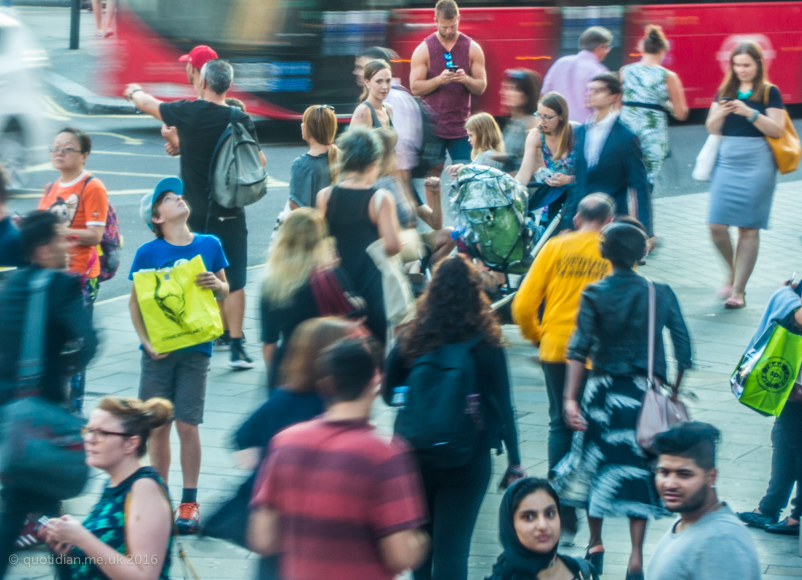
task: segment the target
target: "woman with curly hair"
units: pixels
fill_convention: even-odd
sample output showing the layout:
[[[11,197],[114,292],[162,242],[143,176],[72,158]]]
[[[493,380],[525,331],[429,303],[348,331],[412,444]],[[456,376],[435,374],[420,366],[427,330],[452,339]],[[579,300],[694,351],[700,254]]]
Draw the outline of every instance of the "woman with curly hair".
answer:
[[[478,394],[477,425],[481,425],[474,455],[462,465],[445,467],[419,460],[430,516],[427,532],[432,536],[432,550],[427,561],[414,573],[415,580],[442,579],[465,580],[467,576],[467,562],[472,532],[491,476],[491,449],[501,450],[506,447],[510,472],[522,475],[505,352],[502,343],[501,327],[483,290],[478,270],[463,256],[455,255],[444,260],[436,267],[432,281],[418,302],[418,314],[388,357],[382,395],[388,404],[408,384],[407,379],[416,360],[447,345],[475,342],[470,349],[475,375],[474,385]],[[440,385],[433,381],[430,388],[437,389]],[[467,401],[459,403],[465,408],[469,406]]]

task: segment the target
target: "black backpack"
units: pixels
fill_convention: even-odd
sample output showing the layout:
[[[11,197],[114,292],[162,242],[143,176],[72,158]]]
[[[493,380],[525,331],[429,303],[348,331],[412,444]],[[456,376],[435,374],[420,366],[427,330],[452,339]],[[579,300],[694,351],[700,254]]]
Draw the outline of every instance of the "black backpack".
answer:
[[[456,467],[467,464],[474,457],[482,427],[478,395],[475,388],[475,369],[474,358],[470,351],[477,343],[478,338],[464,342],[444,345],[436,350],[418,357],[410,370],[407,380],[404,406],[399,409],[395,424],[395,433],[405,438],[416,451],[421,465],[443,468]]]

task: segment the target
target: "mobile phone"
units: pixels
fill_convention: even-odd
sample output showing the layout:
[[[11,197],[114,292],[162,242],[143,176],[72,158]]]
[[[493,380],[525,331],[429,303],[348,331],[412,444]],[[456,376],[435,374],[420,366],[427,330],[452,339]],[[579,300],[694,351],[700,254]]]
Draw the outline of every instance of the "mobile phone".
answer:
[[[506,489],[515,481],[525,476],[525,474],[520,470],[511,466],[506,470],[506,471],[499,485],[499,489]]]
[[[720,100],[720,102],[728,102],[734,100],[730,97],[722,97]]]
[[[451,65],[449,66],[447,65],[446,67],[449,71],[454,72],[456,72],[459,68],[459,67],[455,65]]]

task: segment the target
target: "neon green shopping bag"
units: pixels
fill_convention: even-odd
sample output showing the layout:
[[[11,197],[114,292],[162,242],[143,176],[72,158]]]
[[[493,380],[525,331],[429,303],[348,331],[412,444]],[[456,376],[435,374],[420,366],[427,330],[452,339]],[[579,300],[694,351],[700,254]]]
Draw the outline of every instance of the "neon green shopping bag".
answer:
[[[197,275],[207,270],[199,254],[191,260],[165,270],[136,272],[133,276],[138,302],[149,338],[154,349],[159,353],[169,352],[214,340],[223,333],[223,325],[219,309],[212,290],[198,287],[195,283]]]
[[[757,342],[742,358],[730,379],[732,390],[740,402],[765,415],[779,416],[791,392],[802,365],[802,336],[791,332],[775,321],[764,333]]]

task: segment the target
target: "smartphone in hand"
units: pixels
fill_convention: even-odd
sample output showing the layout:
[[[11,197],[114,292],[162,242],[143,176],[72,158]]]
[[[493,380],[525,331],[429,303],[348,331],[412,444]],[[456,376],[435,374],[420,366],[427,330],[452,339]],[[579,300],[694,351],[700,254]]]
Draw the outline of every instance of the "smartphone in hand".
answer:
[[[499,489],[507,489],[513,482],[525,477],[525,473],[515,467],[509,466],[506,471],[499,485]]]

